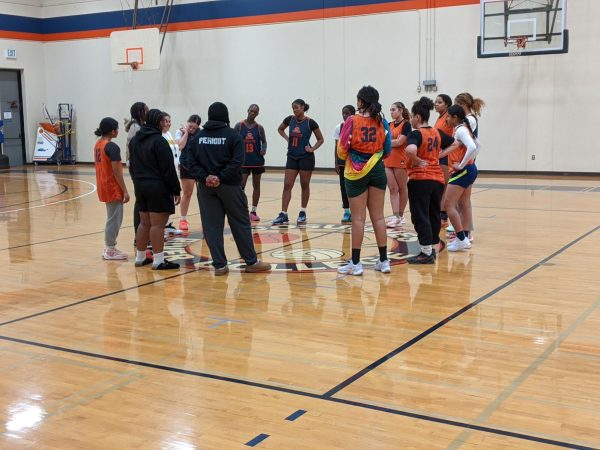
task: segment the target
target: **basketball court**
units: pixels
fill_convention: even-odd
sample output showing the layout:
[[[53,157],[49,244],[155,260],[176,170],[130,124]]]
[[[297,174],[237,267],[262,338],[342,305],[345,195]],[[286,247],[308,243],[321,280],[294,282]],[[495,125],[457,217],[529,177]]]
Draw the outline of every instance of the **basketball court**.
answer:
[[[363,277],[338,276],[335,269],[349,254],[349,228],[331,220],[331,211],[338,209],[337,180],[333,175],[316,175],[313,186],[322,194],[311,205],[310,223],[305,227],[272,227],[268,218],[256,226],[254,240],[261,258],[274,266],[272,274],[244,275],[233,263],[228,277],[214,277],[208,266],[196,204],[192,206],[190,235],[172,238],[165,248],[183,268],[165,275],[146,268],[134,268],[132,262],[101,262],[103,206],[95,198],[93,169],[87,165],[57,168],[31,168],[1,173],[3,307],[1,313],[3,448],[236,448],[248,443],[265,448],[598,448],[600,442],[598,429],[599,307],[597,253],[600,249],[600,179],[480,177],[473,197],[476,231],[473,250],[454,255],[442,250],[436,266],[413,267],[404,262],[417,240],[412,231],[388,234],[393,263],[390,276],[367,269]],[[282,174],[269,171],[264,180],[263,217],[277,214]],[[134,237],[129,213],[118,241],[127,250]],[[378,254],[368,232],[364,260]],[[237,257],[231,237],[226,241],[230,259]]]
[[[258,40],[260,27],[299,29],[330,20],[321,34],[351,41],[353,25],[383,32],[396,24],[394,13],[419,14],[419,86],[404,98],[408,106],[422,94],[433,98],[450,84],[438,86],[435,64],[436,27],[447,26],[432,11],[468,10],[481,27],[468,31],[469,53],[489,85],[505,87],[522,59],[532,57],[528,70],[542,81],[520,80],[516,88],[497,95],[511,99],[510,108],[500,111],[490,86],[481,123],[482,165],[502,172],[480,174],[473,188],[474,240],[471,250],[448,253],[445,229],[435,265],[408,265],[406,259],[422,251],[408,213],[406,226],[387,230],[391,274],[373,270],[380,256],[372,227],[367,223],[362,250],[363,276],[340,275],[336,270],[351,257],[351,225],[343,223],[338,177],[333,170],[317,170],[312,177],[307,225],[271,225],[281,206],[284,171],[270,168],[262,177],[262,192],[253,237],[259,259],[271,264],[271,273],[247,274],[227,225],[224,237],[230,271],[215,277],[195,195],[189,210],[190,231],[166,239],[165,254],[182,268],[164,272],[134,265],[133,201],[127,204],[117,246],[129,255],[129,261],[102,261],[106,207],[98,201],[94,167],[83,152],[93,149],[93,134],[75,130],[67,155],[64,148],[48,157],[26,146],[23,134],[31,121],[23,113],[7,115],[0,82],[0,102],[6,139],[3,150],[14,164],[0,171],[0,424],[0,449],[228,449],[251,447],[270,449],[600,449],[600,177],[594,174],[594,159],[572,155],[574,146],[551,155],[556,165],[562,156],[581,165],[550,170],[545,156],[526,147],[562,139],[562,129],[530,135],[518,128],[519,123],[552,126],[537,102],[525,116],[514,113],[522,102],[546,97],[543,58],[561,58],[571,47],[565,0],[451,0],[440,2],[345,2],[340,6],[287,12],[288,6],[267,2],[269,10],[259,15],[238,1],[239,18],[221,4],[165,1],[154,27],[147,27],[151,12],[133,17],[133,26],[85,30],[85,21],[70,26],[74,16],[47,22],[46,51],[56,56],[59,40],[81,40],[90,46],[80,53],[69,43],[72,58],[103,55],[84,64],[118,87],[100,94],[56,67],[47,67],[46,85],[62,76],[80,96],[59,104],[58,122],[37,129],[51,144],[66,130],[96,127],[101,116],[78,118],[77,104],[89,95],[102,111],[104,96],[117,104],[138,87],[152,96],[160,83],[182,76],[181,89],[167,89],[154,99],[180,98],[182,111],[172,110],[176,121],[196,108],[192,78],[175,54],[174,36],[192,49],[191,30],[209,41],[217,32],[223,49],[239,46],[241,32]],[[265,73],[259,121],[266,126],[272,165],[283,167],[284,144],[275,131],[281,119],[268,102],[289,103],[290,88],[271,85]],[[322,106],[325,142],[318,168],[331,168],[333,148],[328,127],[339,123],[339,107],[352,98],[339,90],[325,69],[305,81],[308,87],[318,77],[328,95]],[[225,68],[202,74],[201,87],[231,83],[226,65],[205,48],[207,65],[216,61]],[[34,95],[24,71],[10,95]],[[292,220],[300,209],[300,185],[296,182],[289,211]],[[462,77],[455,93],[471,89],[462,80],[478,81],[479,74],[456,71]],[[0,13],[0,39],[29,39],[1,32],[8,27]],[[338,54],[327,49],[322,62],[335,65]],[[491,115],[504,131],[494,142],[492,127]],[[517,141],[524,153],[510,162]],[[127,172],[124,179],[131,194],[135,189]],[[285,69],[267,59],[262,67]],[[303,31],[306,41],[319,34]],[[268,45],[280,44],[275,33]],[[337,30],[342,18],[348,30]],[[386,197],[386,216],[392,214]],[[485,65],[502,60],[503,66]]]

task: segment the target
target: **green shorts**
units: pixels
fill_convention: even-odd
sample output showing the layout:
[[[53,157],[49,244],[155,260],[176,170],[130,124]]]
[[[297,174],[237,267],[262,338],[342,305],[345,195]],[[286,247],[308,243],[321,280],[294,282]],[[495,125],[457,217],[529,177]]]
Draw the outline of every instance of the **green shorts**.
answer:
[[[360,195],[367,191],[370,186],[385,190],[387,186],[387,178],[384,165],[383,160],[379,160],[371,170],[371,171],[361,178],[357,180],[353,180],[345,179],[345,186],[348,197],[352,198]]]

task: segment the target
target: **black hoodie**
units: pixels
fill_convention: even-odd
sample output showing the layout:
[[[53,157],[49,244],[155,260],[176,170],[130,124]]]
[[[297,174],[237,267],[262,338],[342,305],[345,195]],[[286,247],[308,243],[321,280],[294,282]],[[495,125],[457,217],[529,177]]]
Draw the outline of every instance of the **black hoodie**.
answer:
[[[228,123],[212,120],[208,120],[203,127],[188,144],[187,149],[186,167],[189,173],[200,182],[204,184],[208,175],[216,175],[222,184],[233,185],[241,185],[241,167],[244,160],[244,150],[242,138],[236,131],[229,127]]]
[[[148,125],[143,125],[136,135],[132,139],[129,146],[130,152],[130,164],[129,171],[134,182],[154,181],[158,181],[162,182],[169,192],[175,195],[180,195],[181,187],[177,175],[174,163],[173,154],[169,145],[158,129]]]

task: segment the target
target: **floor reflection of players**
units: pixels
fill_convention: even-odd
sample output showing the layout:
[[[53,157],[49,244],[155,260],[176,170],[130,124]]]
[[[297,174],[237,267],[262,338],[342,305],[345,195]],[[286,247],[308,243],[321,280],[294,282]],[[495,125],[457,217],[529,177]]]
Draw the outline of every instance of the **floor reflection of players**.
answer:
[[[149,286],[142,287],[138,290],[139,294],[138,306],[134,322],[134,349],[136,357],[144,361],[161,363],[167,360],[172,361],[182,354],[185,347],[179,339],[179,320],[172,315],[168,307],[171,284],[181,283],[178,276],[174,278],[159,281]]]
[[[407,329],[406,321],[408,320],[406,313],[412,309],[412,301],[410,293],[410,289],[407,264],[400,264],[395,266],[398,269],[394,271],[394,277],[378,275],[377,280],[379,284],[379,290],[375,297],[375,307],[372,322],[375,325],[389,328],[396,330]]]
[[[473,255],[469,253],[457,255],[451,255],[448,269],[443,265],[437,264],[434,270],[418,270],[422,278],[413,300],[413,311],[432,316],[431,324],[436,323],[474,301],[471,295]],[[475,371],[485,377],[490,366],[482,365],[480,369],[473,364],[479,351],[479,320],[480,308],[475,307],[468,310],[448,324],[448,330],[456,330],[451,334],[442,329],[430,338],[437,340],[431,344],[439,353],[439,358],[430,358],[429,362],[441,373],[462,373],[466,367],[471,366],[469,372]],[[415,330],[416,335],[425,330]],[[440,260],[446,257],[442,256]]]
[[[289,301],[282,305],[283,313],[287,315],[299,316],[303,318],[317,319],[321,318],[326,301],[326,296],[321,292],[317,293],[317,281],[315,273],[312,268],[316,257],[311,252],[311,244],[309,236],[305,228],[299,228],[295,231],[300,232],[301,248],[296,244],[287,245],[288,258],[285,263],[294,265],[294,270],[286,272],[286,277],[289,287]]]
[[[127,358],[132,357],[131,352],[133,323],[133,315],[130,311],[125,292],[109,296],[109,306],[104,315],[103,320],[103,351],[105,355],[115,356]],[[109,292],[117,292],[123,290],[123,285],[117,271],[118,265],[112,261],[104,266],[106,269],[106,284]]]
[[[30,187],[28,177],[2,177],[0,180],[0,222],[6,222],[6,233],[10,262],[13,263],[20,263],[32,260],[31,234],[32,232],[29,206],[23,199],[29,196],[29,191]],[[13,209],[22,209],[21,211],[9,213],[3,213]]]
[[[240,276],[237,280],[231,273],[228,278],[212,278],[199,281],[198,277],[183,276],[183,297],[182,334],[185,338],[187,351],[185,365],[188,369],[204,371],[238,377],[248,376],[248,362],[253,340],[253,328],[256,316],[267,308],[269,293],[266,273],[250,277]],[[197,295],[201,291],[203,295]]]

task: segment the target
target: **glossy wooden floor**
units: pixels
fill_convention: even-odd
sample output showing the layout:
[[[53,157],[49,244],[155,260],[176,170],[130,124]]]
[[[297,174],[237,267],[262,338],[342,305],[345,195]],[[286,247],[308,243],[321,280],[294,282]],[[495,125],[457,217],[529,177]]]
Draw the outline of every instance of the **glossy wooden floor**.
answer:
[[[476,227],[473,250],[455,255],[442,252],[435,266],[411,267],[403,259],[417,248],[411,226],[404,232],[390,232],[389,247],[394,263],[390,276],[371,270],[377,250],[371,233],[366,234],[363,277],[339,277],[334,269],[349,254],[349,230],[339,224],[341,210],[335,175],[315,175],[306,229],[269,227],[270,221],[280,209],[281,173],[266,173],[259,213],[264,220],[254,231],[260,257],[274,266],[270,275],[242,275],[231,236],[225,236],[232,269],[227,277],[215,277],[207,267],[208,253],[203,244],[197,204],[191,206],[191,233],[168,242],[167,251],[184,265],[180,271],[160,273],[125,262],[102,262],[104,210],[94,191],[93,167],[40,167],[0,172],[0,397],[1,449],[214,449],[254,447],[269,449],[470,449],[599,448],[600,439],[600,179],[479,177],[473,198]],[[133,255],[132,205],[128,205],[119,247]],[[295,187],[290,215],[297,214],[300,187]]]

